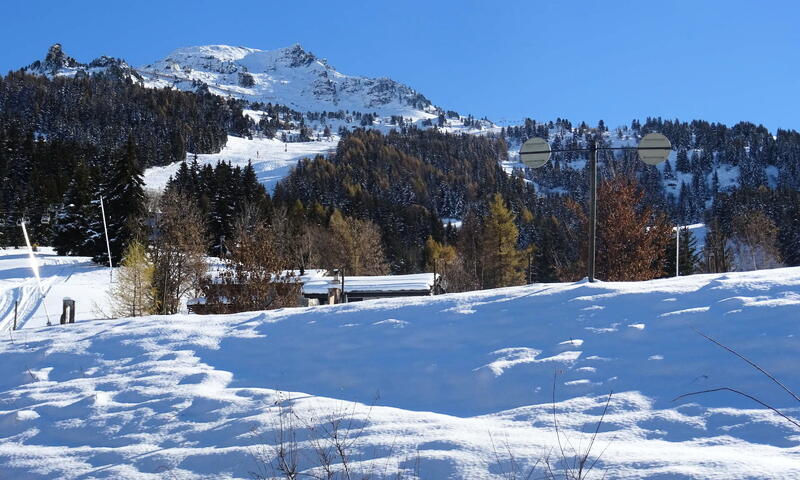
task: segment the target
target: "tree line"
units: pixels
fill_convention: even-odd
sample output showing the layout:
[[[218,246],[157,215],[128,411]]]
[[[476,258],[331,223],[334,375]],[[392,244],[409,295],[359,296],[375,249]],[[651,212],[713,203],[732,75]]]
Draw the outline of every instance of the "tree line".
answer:
[[[98,263],[108,262],[99,198],[104,198],[112,263],[123,266],[115,294],[118,314],[176,313],[187,296],[204,297],[208,311],[227,312],[298,305],[300,276],[311,268],[340,269],[353,276],[432,270],[441,275],[444,291],[463,291],[538,282],[575,281],[586,275],[588,220],[585,203],[567,195],[538,195],[519,172],[509,176],[498,167],[497,158],[505,153],[503,139],[407,129],[385,135],[360,130],[342,140],[335,154],[301,162],[271,197],[257,180],[253,166],[235,167],[228,163],[201,166],[195,158],[183,162],[162,193],[145,194],[137,145],[132,137],[112,155],[112,163],[104,170],[79,162],[63,198],[64,209],[57,214],[51,240],[59,253],[92,256]],[[690,231],[681,231],[680,274],[770,267],[798,262],[798,192],[784,189],[772,190],[763,187],[753,191],[742,189],[718,194],[709,215],[709,230],[704,251],[699,251]],[[603,177],[599,187],[597,277],[606,280],[642,280],[674,275],[675,266],[673,225],[667,212],[649,203],[636,176],[623,171]],[[460,226],[442,222],[442,213],[461,219]],[[215,256],[218,268],[209,271],[208,256]]]

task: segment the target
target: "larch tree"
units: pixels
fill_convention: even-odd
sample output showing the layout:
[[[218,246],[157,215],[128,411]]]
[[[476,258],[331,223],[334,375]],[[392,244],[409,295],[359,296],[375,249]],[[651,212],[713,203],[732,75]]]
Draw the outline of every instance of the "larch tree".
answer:
[[[329,223],[329,234],[326,249],[329,253],[328,266],[332,268],[345,268],[345,275],[382,275],[387,274],[389,270],[385,255],[379,227],[369,220],[362,220],[350,217],[344,217],[337,209],[331,216]]]
[[[436,241],[432,236],[429,236],[425,243],[426,265],[427,269],[440,276],[441,280],[439,285],[447,291],[455,291],[455,277],[463,267],[460,264],[456,249],[451,245],[444,244]]]
[[[524,284],[527,254],[517,249],[517,243],[519,232],[515,223],[515,216],[506,205],[503,197],[499,194],[495,194],[489,205],[489,213],[484,222],[481,242],[483,261],[483,271],[484,288],[492,288]]]
[[[111,313],[114,317],[133,317],[151,314],[154,310],[155,291],[152,285],[154,266],[144,246],[137,240],[133,240],[128,244],[123,257],[116,280],[110,293]]]

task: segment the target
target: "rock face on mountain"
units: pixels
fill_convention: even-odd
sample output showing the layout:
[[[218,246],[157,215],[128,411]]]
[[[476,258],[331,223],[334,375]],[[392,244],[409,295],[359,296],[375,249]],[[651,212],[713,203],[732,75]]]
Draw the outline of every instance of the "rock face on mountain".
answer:
[[[96,59],[87,64],[78,62],[75,58],[68,56],[63,50],[61,44],[56,43],[50,47],[44,60],[38,60],[22,69],[30,73],[49,76],[69,76],[104,73],[112,74],[124,79],[129,79],[135,82],[142,83],[143,79],[135,69],[121,59],[103,56]]]
[[[170,85],[183,89],[195,89],[206,85],[212,93],[232,96],[253,101],[283,104],[299,111],[332,111],[345,110],[377,113],[381,115],[401,115],[417,117],[424,112],[431,114],[439,111],[428,99],[411,88],[388,78],[369,78],[345,75],[337,71],[323,59],[317,57],[299,45],[270,51],[221,45],[179,48],[165,58],[138,70],[151,83]]]

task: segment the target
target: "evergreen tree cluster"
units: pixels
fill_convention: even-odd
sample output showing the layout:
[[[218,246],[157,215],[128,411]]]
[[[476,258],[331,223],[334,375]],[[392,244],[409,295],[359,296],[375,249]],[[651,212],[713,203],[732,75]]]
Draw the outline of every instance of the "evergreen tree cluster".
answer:
[[[110,164],[90,170],[84,163],[79,163],[64,198],[64,206],[55,216],[55,223],[52,229],[52,244],[60,255],[90,255],[96,262],[107,263],[110,248],[112,264],[118,264],[131,241],[145,237],[146,203],[142,169],[133,139],[129,137],[124,147],[114,153]],[[49,232],[40,229],[36,232],[47,241]]]
[[[63,142],[86,150],[84,160],[91,164],[102,163],[104,157],[122,147],[129,136],[133,138],[142,167],[167,164],[184,159],[187,151],[198,153],[217,153],[226,143],[228,134],[249,136],[252,121],[243,116],[240,102],[206,93],[183,92],[167,88],[161,89],[147,88],[108,72],[86,75],[48,77],[17,71],[0,78],[0,131],[3,137],[42,138],[49,142]],[[29,156],[20,160],[33,164],[35,159]]]
[[[269,211],[270,199],[263,185],[259,183],[254,169],[250,163],[244,168],[220,161],[215,167],[208,164],[200,166],[195,158],[188,162],[182,162],[175,176],[170,179],[165,190],[167,194],[174,192],[185,196],[196,202],[206,221],[211,239],[211,254],[224,254],[227,248],[225,242],[232,238],[235,220],[241,215],[247,207],[254,207],[265,211]]]
[[[187,151],[202,153],[218,152],[226,143],[228,134],[249,135],[253,122],[243,116],[240,102],[209,94],[146,88],[135,83],[119,69],[110,68],[91,75],[79,72],[73,77],[36,75],[22,70],[0,77],[0,227],[5,244],[20,244],[19,232],[12,226],[23,217],[30,221],[33,242],[50,243],[54,234],[62,245],[76,227],[94,235],[96,209],[90,202],[105,193],[111,201],[119,192],[110,191],[114,176],[120,174],[118,161],[120,157],[135,158],[135,164],[126,165],[126,174],[184,159]],[[68,252],[96,255],[98,248],[77,240],[61,249]],[[119,237],[122,244],[113,247],[112,256],[119,259],[126,232]],[[53,230],[54,222],[68,218],[67,223]]]

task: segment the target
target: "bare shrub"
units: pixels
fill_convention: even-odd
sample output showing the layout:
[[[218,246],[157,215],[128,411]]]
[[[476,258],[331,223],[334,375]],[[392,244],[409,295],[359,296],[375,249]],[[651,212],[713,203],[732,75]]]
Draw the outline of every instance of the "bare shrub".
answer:
[[[357,459],[361,441],[369,416],[369,411],[364,419],[357,419],[356,412],[357,404],[353,404],[350,409],[342,409],[304,417],[297,413],[291,406],[291,399],[278,399],[275,405],[278,411],[277,419],[273,428],[274,437],[272,441],[266,441],[252,452],[258,469],[250,474],[257,479],[281,478],[289,480],[300,478],[309,478],[317,480],[367,480],[379,474],[371,467],[368,472]],[[381,477],[387,473],[385,467]]]
[[[763,401],[756,396],[732,387],[725,386],[716,388],[687,393],[680,395],[672,400],[674,402],[684,398],[721,391],[727,391],[749,399],[772,411],[778,415],[784,420],[794,426],[800,429],[800,422],[784,413],[775,407]],[[698,330],[694,329],[696,333],[744,361],[761,374],[766,377],[800,404],[800,396],[790,389],[783,383],[756,363],[738,352],[734,349],[725,345],[713,338],[703,333]]]

